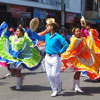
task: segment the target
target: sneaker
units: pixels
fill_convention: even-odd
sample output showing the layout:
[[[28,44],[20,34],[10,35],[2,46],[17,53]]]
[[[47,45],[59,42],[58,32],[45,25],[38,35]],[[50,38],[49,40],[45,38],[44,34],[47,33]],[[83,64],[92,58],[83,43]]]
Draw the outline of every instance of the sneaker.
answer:
[[[20,86],[17,85],[16,88],[16,90],[20,90],[21,89]]]
[[[80,87],[75,87],[75,88],[74,92],[78,93],[77,92],[81,93],[85,93],[84,92]]]
[[[21,78],[17,77],[16,78],[16,90],[20,90],[21,89],[20,85],[21,87]]]
[[[53,91],[53,94],[52,92],[51,97],[53,97],[57,96],[58,91],[57,93],[57,91]]]

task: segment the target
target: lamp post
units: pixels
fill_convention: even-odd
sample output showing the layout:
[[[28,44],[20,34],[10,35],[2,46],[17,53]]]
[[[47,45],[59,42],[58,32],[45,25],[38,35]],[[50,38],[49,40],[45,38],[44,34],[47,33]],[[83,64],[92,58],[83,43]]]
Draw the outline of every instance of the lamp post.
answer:
[[[61,28],[64,28],[64,21],[65,17],[64,13],[65,11],[65,7],[64,0],[61,0]]]

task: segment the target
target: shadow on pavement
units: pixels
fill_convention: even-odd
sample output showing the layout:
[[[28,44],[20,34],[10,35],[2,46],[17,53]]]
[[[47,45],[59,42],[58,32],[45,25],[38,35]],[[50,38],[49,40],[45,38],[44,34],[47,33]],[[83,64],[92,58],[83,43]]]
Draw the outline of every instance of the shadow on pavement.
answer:
[[[23,85],[21,89],[18,91],[25,91],[23,92],[27,91],[25,92],[29,91],[33,91],[37,92],[41,91],[45,91],[48,90],[46,91],[51,90],[51,89],[52,88],[43,86],[35,85]],[[16,87],[14,86],[10,88],[13,90],[16,90]]]
[[[61,94],[58,95],[60,96],[73,96],[80,95],[93,96],[93,94],[100,94],[100,87],[82,87],[82,90],[85,92],[83,93],[68,92],[64,92]]]
[[[93,80],[87,79],[83,81],[87,82],[98,83],[100,83],[100,79],[98,80]]]
[[[92,94],[88,93],[81,93],[69,92],[64,92],[61,94],[58,95],[61,96],[72,96],[83,95],[94,96]]]
[[[0,82],[0,86],[2,86],[9,83],[4,82]]]
[[[24,76],[29,75],[34,75],[44,73],[46,72],[26,72],[24,73],[23,71],[22,75]]]
[[[84,93],[95,94],[100,94],[100,87],[82,87],[82,89],[86,92]]]

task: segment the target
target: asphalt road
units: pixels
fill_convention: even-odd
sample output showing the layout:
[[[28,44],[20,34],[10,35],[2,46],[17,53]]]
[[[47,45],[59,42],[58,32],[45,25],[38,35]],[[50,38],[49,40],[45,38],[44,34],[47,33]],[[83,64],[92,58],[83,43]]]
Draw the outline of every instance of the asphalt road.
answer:
[[[24,81],[22,89],[20,91],[16,91],[15,89],[16,79],[15,77],[10,77],[4,78],[3,76],[7,73],[7,69],[5,68],[0,68],[0,100],[100,100],[100,82],[98,82],[92,81],[85,77],[81,77],[81,88],[86,92],[81,94],[79,93],[74,93],[72,90],[73,76],[74,72],[70,71],[70,69],[66,70],[65,72],[61,72],[61,77],[63,85],[63,90],[61,94],[60,94],[56,97],[50,97],[50,96],[52,92],[47,78],[46,73],[41,73],[40,67],[38,70],[33,71],[29,71],[25,69],[22,72],[24,76]]]

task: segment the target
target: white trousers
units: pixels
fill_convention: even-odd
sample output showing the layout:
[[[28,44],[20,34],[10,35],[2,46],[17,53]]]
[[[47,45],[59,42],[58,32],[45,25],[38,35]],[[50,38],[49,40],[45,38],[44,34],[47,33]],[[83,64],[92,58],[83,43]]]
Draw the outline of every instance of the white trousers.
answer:
[[[53,55],[49,56],[48,54],[46,54],[45,59],[45,64],[47,76],[50,83],[51,88],[53,91],[57,90],[57,88],[61,85],[60,74],[60,57],[56,54],[57,55]]]

